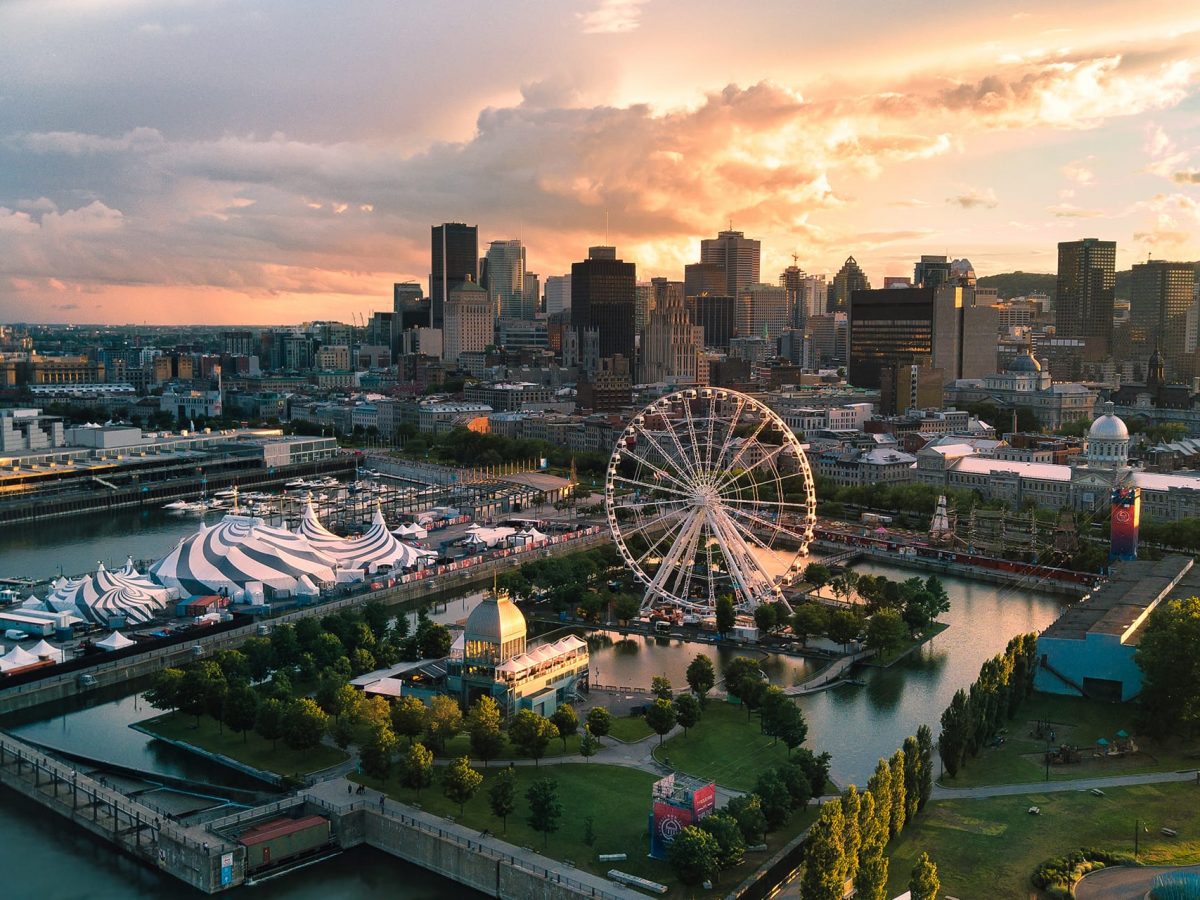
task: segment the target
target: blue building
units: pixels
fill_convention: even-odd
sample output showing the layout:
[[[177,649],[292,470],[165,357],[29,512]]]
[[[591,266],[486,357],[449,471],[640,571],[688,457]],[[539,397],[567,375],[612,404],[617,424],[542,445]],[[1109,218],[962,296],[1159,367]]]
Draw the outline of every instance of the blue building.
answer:
[[[1088,597],[1068,609],[1040,635],[1038,642],[1039,663],[1035,677],[1035,688],[1041,692],[1119,701],[1129,701],[1141,692],[1143,673],[1133,659],[1145,622],[1156,607],[1169,599],[1200,595],[1200,570],[1189,557],[1169,556],[1157,561],[1141,560],[1113,563],[1109,579]]]

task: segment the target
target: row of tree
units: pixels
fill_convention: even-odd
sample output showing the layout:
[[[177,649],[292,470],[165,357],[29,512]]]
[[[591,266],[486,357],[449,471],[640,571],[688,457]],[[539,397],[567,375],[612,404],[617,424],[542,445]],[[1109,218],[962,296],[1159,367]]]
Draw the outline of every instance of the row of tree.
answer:
[[[1196,651],[1200,644],[1200,597],[1172,599],[1158,606],[1151,614],[1142,632],[1134,658],[1144,675],[1140,699],[1142,714],[1141,729],[1158,738],[1173,733],[1186,737],[1200,733],[1200,660]]]
[[[1037,663],[1037,633],[1029,633],[1011,638],[1004,652],[984,662],[977,679],[968,690],[959,689],[942,715],[938,749],[946,773],[953,778],[965,764],[968,756],[974,757],[996,733],[1002,722],[1012,719],[1025,699],[1032,693]]]
[[[881,758],[864,791],[860,792],[852,785],[837,799],[826,802],[810,831],[805,853],[805,870],[801,880],[801,895],[808,900],[840,900],[844,895],[846,882],[854,882],[855,896],[867,900],[885,900],[889,861],[884,854],[885,847],[926,804],[931,794],[933,781],[932,762],[933,746],[931,730],[923,724],[888,761]],[[912,896],[930,900],[936,895],[936,885],[931,893],[924,890]]]

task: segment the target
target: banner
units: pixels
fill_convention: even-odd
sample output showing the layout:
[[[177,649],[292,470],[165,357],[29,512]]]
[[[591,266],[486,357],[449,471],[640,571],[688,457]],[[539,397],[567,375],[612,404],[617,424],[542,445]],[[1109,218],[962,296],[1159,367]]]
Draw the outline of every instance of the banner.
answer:
[[[1109,560],[1137,560],[1138,533],[1140,522],[1140,488],[1134,487],[1126,489],[1114,489],[1111,498],[1111,540]]]

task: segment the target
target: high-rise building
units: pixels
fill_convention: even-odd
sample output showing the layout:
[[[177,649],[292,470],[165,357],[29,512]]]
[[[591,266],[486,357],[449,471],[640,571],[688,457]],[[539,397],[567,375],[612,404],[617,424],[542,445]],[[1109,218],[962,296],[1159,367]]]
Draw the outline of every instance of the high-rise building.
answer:
[[[581,342],[587,329],[595,329],[598,333],[598,351],[601,358],[622,354],[628,361],[634,359],[635,339],[636,264],[618,259],[614,247],[597,246],[589,248],[588,259],[572,264],[571,285],[572,323],[580,332]]]
[[[786,268],[779,276],[779,284],[786,292],[789,311],[789,324],[802,330],[807,319],[808,312],[802,298],[803,284],[807,276],[801,268],[795,264]]]
[[[515,319],[525,318],[525,282],[526,252],[520,240],[498,240],[490,243],[482,265],[481,286],[486,289],[496,317]]]
[[[917,287],[936,288],[951,281],[951,271],[952,265],[946,256],[922,255],[914,267],[913,286]]]
[[[737,320],[737,304],[735,298],[731,296],[702,293],[694,296],[689,295],[687,299],[692,321],[703,329],[703,343],[705,347],[717,349],[728,349],[730,340],[735,335]]]
[[[430,307],[428,298],[424,298],[421,284],[414,282],[395,283],[393,287],[393,312],[399,323],[399,331],[403,332],[413,328],[428,327],[430,319]]]
[[[715,263],[694,263],[685,265],[684,273],[684,282],[685,296],[691,297],[706,293],[717,295],[736,296],[727,292],[726,287],[726,277],[724,269]]]
[[[441,328],[443,324],[443,309],[453,288],[467,281],[478,282],[479,271],[477,227],[458,223],[445,223],[432,228],[431,241],[431,268],[429,280],[430,287],[432,327]]]
[[[541,306],[541,291],[540,276],[536,273],[527,270],[525,274],[521,318],[531,320],[537,317]]]
[[[645,383],[671,382],[697,384],[697,364],[703,349],[703,328],[692,323],[685,305],[681,282],[669,283],[664,279],[654,279],[663,282],[664,289],[649,317],[641,348],[641,381]]]
[[[548,317],[571,309],[571,275],[549,275],[545,282],[545,311]]]
[[[1090,238],[1077,241],[1059,242],[1056,309],[1057,337],[1077,339],[1084,341],[1084,356],[1087,361],[1101,361],[1109,357],[1112,345],[1116,242]]]
[[[654,308],[654,298],[653,285],[647,281],[636,283],[635,290],[635,333],[640,334],[645,330],[650,314]]]
[[[1156,346],[1164,359],[1168,377],[1179,377],[1183,368],[1183,357],[1188,351],[1188,312],[1194,305],[1195,270],[1191,263],[1152,260],[1132,266],[1130,320],[1132,355],[1138,359],[1146,358]]]
[[[494,318],[491,302],[486,291],[472,280],[466,280],[450,291],[444,309],[442,358],[448,363],[458,364],[463,353],[481,352],[494,342]]]
[[[718,266],[725,275],[724,293],[737,297],[741,295],[747,287],[760,282],[760,258],[761,246],[759,240],[745,238],[743,231],[720,231],[716,239],[705,239],[701,241],[701,262]]]
[[[753,284],[746,287],[739,297],[738,305],[737,334],[742,337],[751,336],[775,339],[788,328],[790,323],[790,313],[787,292],[783,287],[766,284]]]
[[[857,387],[881,388],[882,369],[923,364],[926,357],[932,369],[941,370],[948,381],[963,378],[978,378],[995,372],[997,365],[998,310],[990,306],[974,306],[971,289],[945,285],[938,288],[899,288],[857,291],[852,295],[849,314],[849,381]]]
[[[845,312],[848,306],[851,294],[855,291],[870,289],[870,283],[866,275],[860,267],[854,257],[850,255],[832,281],[827,312]]]

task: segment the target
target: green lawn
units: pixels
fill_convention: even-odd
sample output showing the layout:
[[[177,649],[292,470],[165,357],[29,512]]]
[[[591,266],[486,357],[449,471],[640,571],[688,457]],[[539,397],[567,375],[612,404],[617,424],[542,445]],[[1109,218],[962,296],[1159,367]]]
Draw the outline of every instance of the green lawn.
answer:
[[[642,716],[614,716],[611,721],[610,736],[619,740],[629,743],[637,742],[655,733]]]
[[[674,877],[667,862],[648,858],[647,819],[651,808],[650,789],[657,776],[627,767],[581,763],[552,765],[537,768],[519,765],[513,769],[517,776],[517,810],[509,817],[506,834],[501,821],[491,814],[487,795],[490,784],[502,769],[499,765],[480,770],[486,780],[460,815],[459,807],[442,796],[439,781],[418,793],[400,786],[395,774],[384,785],[362,774],[350,776],[374,789],[385,789],[389,796],[402,802],[415,804],[429,812],[454,819],[473,829],[488,829],[514,845],[532,848],[554,859],[571,861],[576,867],[602,876],[612,867],[671,886],[671,896],[688,896],[688,892]],[[524,794],[533,780],[543,777],[553,778],[558,784],[558,797],[564,808],[559,830],[550,836],[548,844],[543,850],[543,835],[527,825],[528,805]],[[793,816],[785,830],[768,837],[768,853],[748,854],[745,864],[721,875],[719,886],[729,890],[809,824],[815,816],[810,809]],[[627,852],[628,860],[621,863],[599,863],[597,854]],[[585,821],[590,815],[596,837],[592,847],[584,843]],[[711,896],[710,892],[699,891],[697,895]]]
[[[1044,753],[1047,741],[1032,736],[1037,720],[1051,721],[1056,737],[1055,746],[1064,743],[1078,747],[1082,751],[1083,761],[1077,764],[1050,766],[1050,780],[1058,781],[1155,771],[1173,771],[1197,766],[1197,759],[1188,755],[1200,748],[1200,742],[1183,743],[1174,739],[1160,743],[1136,735],[1135,722],[1138,710],[1132,705],[1036,693],[1022,705],[1015,719],[1008,723],[1005,743],[997,748],[986,748],[952,779],[943,776],[942,783],[949,787],[966,787],[993,784],[1037,782],[1045,779]],[[1093,757],[1097,739],[1104,737],[1110,741],[1123,729],[1134,735],[1139,752],[1123,757]]]
[[[1029,875],[1040,862],[1074,849],[1091,847],[1132,854],[1135,821],[1142,820],[1148,830],[1140,833],[1141,861],[1151,863],[1194,863],[1200,853],[1200,788],[1193,781],[1106,789],[1103,798],[1084,792],[1021,795],[974,800],[931,801],[918,819],[890,844],[889,897],[905,891],[913,863],[923,850],[937,863],[942,894],[964,898],[1005,897],[1009,899],[1034,895]],[[1178,838],[1164,837],[1159,830],[1165,826],[1178,830]],[[1029,815],[1030,806],[1039,806],[1041,815]]]
[[[746,791],[752,789],[760,773],[786,762],[789,754],[784,743],[760,733],[759,717],[755,714],[748,722],[745,707],[710,699],[697,726],[668,740],[654,750],[655,758],[661,761],[669,760],[672,767],[687,774],[711,779],[724,787]]]
[[[312,749],[294,750],[281,741],[273,748],[272,743],[253,732],[240,735],[226,727],[221,734],[217,720],[201,715],[198,728],[194,717],[177,713],[162,716],[138,723],[145,730],[169,739],[182,741],[208,751],[224,755],[250,766],[283,775],[301,775],[329,768],[349,758],[349,754],[334,747],[322,745]]]
[[[567,737],[565,750],[561,739],[557,738],[551,741],[546,750],[543,759],[574,755],[578,756],[579,734]],[[465,755],[471,756],[469,735],[464,732],[457,735],[447,743],[443,751],[435,754],[439,757],[453,758]],[[497,759],[514,759],[529,758],[518,752],[505,736],[503,749]],[[401,737],[401,747],[407,747],[407,740]]]

